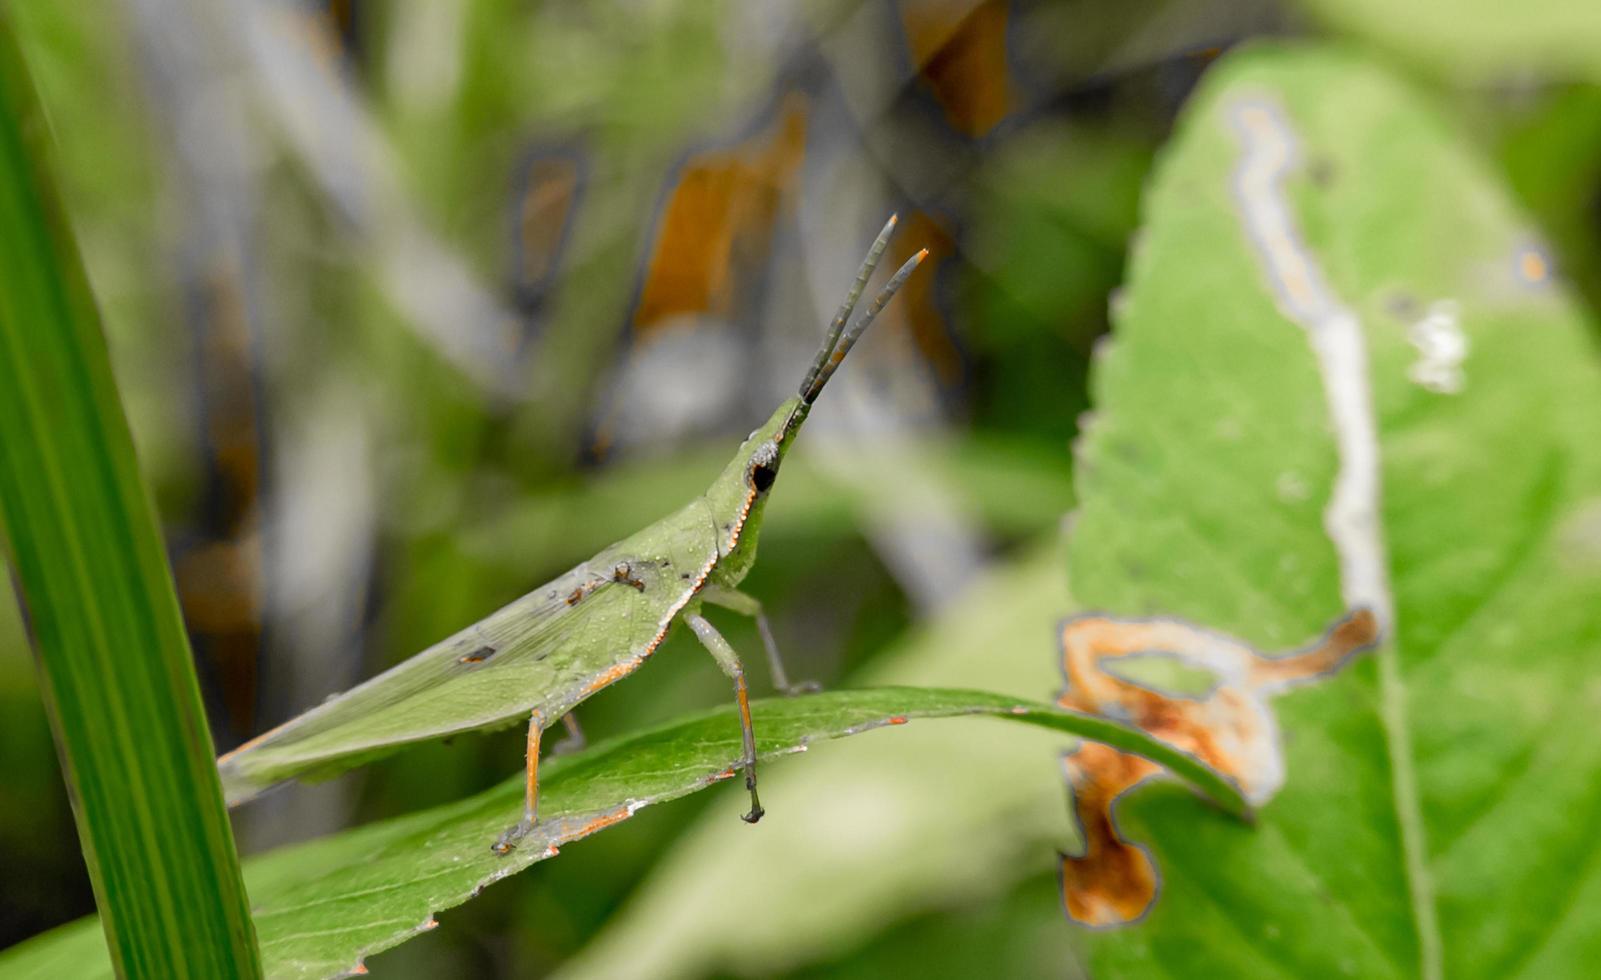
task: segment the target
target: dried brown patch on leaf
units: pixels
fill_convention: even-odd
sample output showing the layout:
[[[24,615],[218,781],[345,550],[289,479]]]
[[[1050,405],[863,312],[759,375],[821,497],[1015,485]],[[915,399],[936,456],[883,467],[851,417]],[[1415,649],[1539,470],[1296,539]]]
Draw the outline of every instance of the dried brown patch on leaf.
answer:
[[[1126,790],[1160,771],[1158,765],[1099,743],[1086,743],[1077,751],[1063,757],[1063,768],[1070,790],[1074,816],[1083,841],[1080,856],[1062,855],[1060,874],[1064,909],[1073,921],[1092,927],[1117,926],[1137,920],[1151,906],[1157,892],[1157,872],[1146,851],[1126,841],[1117,831],[1111,815],[1112,803]]]
[[[927,253],[923,265],[926,271],[909,279],[897,294],[897,301],[881,314],[877,330],[896,339],[887,355],[910,362],[893,368],[897,375],[917,372],[929,377],[943,389],[950,390],[961,384],[965,371],[964,362],[948,320],[936,299],[940,265],[957,254],[957,241],[946,221],[929,211],[904,212],[901,223],[903,230],[886,253],[888,266],[898,268],[920,251]]]
[[[1206,763],[1235,782],[1252,805],[1265,804],[1284,782],[1284,764],[1276,720],[1267,699],[1288,688],[1327,676],[1379,639],[1377,619],[1365,608],[1340,619],[1318,642],[1282,656],[1264,655],[1243,642],[1176,619],[1126,620],[1091,615],[1068,621],[1062,628],[1063,669],[1069,685],[1058,699],[1064,708],[1125,720]],[[1161,771],[1156,764],[1099,744],[1087,743],[1064,757],[1064,769],[1084,842],[1081,854],[1062,856],[1063,903],[1072,920],[1091,926],[1119,925],[1137,920],[1156,898],[1157,873],[1145,851],[1127,842],[1116,829],[1111,809],[1122,793]],[[1215,680],[1208,690],[1191,696],[1165,691],[1114,672],[1116,663],[1134,657],[1171,660],[1178,666],[1205,671]]]

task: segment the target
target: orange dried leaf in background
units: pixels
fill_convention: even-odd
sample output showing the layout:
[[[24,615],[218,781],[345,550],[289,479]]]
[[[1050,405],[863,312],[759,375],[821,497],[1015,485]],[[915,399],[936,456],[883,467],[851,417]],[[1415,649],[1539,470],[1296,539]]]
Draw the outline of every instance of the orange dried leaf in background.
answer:
[[[739,267],[758,267],[769,252],[774,224],[789,193],[805,153],[807,104],[800,94],[786,96],[777,118],[762,132],[733,148],[696,154],[685,163],[663,209],[634,318],[637,339],[682,314],[728,317],[735,311]]]
[[[940,387],[951,388],[961,381],[963,373],[962,355],[953,342],[948,324],[934,299],[939,264],[955,254],[955,239],[939,221],[925,212],[917,211],[905,215],[902,221],[903,231],[891,248],[886,263],[892,268],[897,267],[922,247],[929,252],[925,273],[911,279],[901,291],[899,303],[885,311],[880,331],[886,334],[903,332],[910,342],[908,347],[927,364]]]
[[[530,161],[526,169],[522,194],[517,205],[516,269],[519,285],[526,290],[536,290],[549,280],[554,270],[576,198],[579,181],[578,165],[573,159],[563,156],[546,156]]]
[[[1265,656],[1241,641],[1174,619],[1131,621],[1093,615],[1068,621],[1062,628],[1063,668],[1069,685],[1058,701],[1065,708],[1127,720],[1230,777],[1254,806],[1267,802],[1284,782],[1284,764],[1276,720],[1267,699],[1287,688],[1331,675],[1359,651],[1377,643],[1379,632],[1376,617],[1365,608],[1340,619],[1318,643],[1284,656]],[[1069,917],[1090,927],[1132,923],[1148,909],[1156,894],[1156,871],[1147,855],[1118,834],[1111,811],[1120,795],[1161,770],[1157,765],[1099,744],[1086,743],[1064,757],[1064,769],[1084,842],[1082,854],[1062,856],[1062,897]],[[1114,673],[1116,661],[1136,657],[1164,659],[1209,673],[1216,681],[1206,692],[1193,696],[1165,692]]]
[[[931,91],[951,126],[968,137],[983,137],[1014,110],[1016,101],[1007,56],[1008,5],[1002,0],[901,0],[899,10],[901,23],[917,73]]]
[[[210,691],[225,709],[224,723],[235,731],[248,731],[254,724],[262,630],[261,503],[262,441],[254,371],[256,354],[242,271],[224,252],[196,257],[189,315],[195,333],[203,457],[200,517],[194,539],[175,548],[172,559],[180,604]]]

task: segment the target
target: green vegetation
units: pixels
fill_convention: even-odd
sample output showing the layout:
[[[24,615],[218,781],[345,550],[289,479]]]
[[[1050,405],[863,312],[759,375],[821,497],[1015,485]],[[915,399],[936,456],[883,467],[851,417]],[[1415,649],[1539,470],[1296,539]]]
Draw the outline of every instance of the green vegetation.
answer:
[[[1601,24],[1582,0],[1378,2],[863,2],[518,4],[499,0],[242,6],[229,18],[191,0],[113,4],[114,16],[0,0],[0,88],[0,520],[22,609],[0,594],[0,946],[4,976],[329,976],[364,967],[387,976],[1182,976],[1585,977],[1601,952],[1601,747],[1591,735],[1601,638],[1601,336],[1590,308],[1601,296]],[[488,846],[520,812],[523,737],[519,727],[415,745],[318,785],[287,785],[225,816],[211,758],[437,642],[691,500],[794,383],[872,231],[892,209],[903,216],[896,248],[930,247],[932,258],[850,358],[782,471],[745,591],[763,600],[793,676],[822,680],[822,695],[770,699],[759,633],[739,617],[709,613],[751,669],[761,755],[802,754],[762,769],[763,822],[747,828],[728,682],[682,629],[636,672],[581,705],[590,747],[545,759],[540,832],[506,859]],[[1382,642],[1334,674],[1282,693],[1267,723],[1208,701],[1228,671],[1157,649],[1108,672],[1184,693],[1104,719],[1058,711],[1066,618],[1155,619],[1265,652],[1301,648],[1358,606],[1376,614]],[[1057,852],[1094,863],[1081,783],[1064,806],[1064,751],[1084,759],[1083,737],[1137,750],[1175,774],[1117,797],[1114,827],[1155,866],[1156,901],[1123,927],[1087,930],[1063,918]],[[1233,775],[1267,780],[1282,743],[1282,788],[1243,821]],[[1211,710],[1221,772],[1175,746]]]
[[[118,975],[252,977],[262,975],[255,940],[183,625],[149,500],[140,479],[95,308],[49,174],[51,153],[47,130],[5,12],[0,9],[0,283],[0,520],[35,646],[42,684],[74,801],[81,845]]]

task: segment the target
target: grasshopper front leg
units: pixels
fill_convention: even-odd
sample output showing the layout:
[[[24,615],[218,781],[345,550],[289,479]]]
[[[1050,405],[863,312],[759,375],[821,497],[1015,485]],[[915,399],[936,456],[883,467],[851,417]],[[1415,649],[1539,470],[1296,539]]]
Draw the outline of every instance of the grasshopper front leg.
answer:
[[[751,810],[742,817],[748,823],[756,823],[764,814],[757,792],[756,753],[754,734],[750,716],[748,688],[742,663],[732,647],[710,622],[698,614],[686,612],[683,617],[701,642],[717,661],[722,670],[733,680],[740,717],[743,740],[743,756],[741,760],[751,801]]]
[[[790,696],[821,690],[821,685],[815,681],[790,682],[769,623],[760,600],[739,590],[713,584],[706,587],[701,594],[706,601],[754,619],[768,659],[774,686],[780,693]]]

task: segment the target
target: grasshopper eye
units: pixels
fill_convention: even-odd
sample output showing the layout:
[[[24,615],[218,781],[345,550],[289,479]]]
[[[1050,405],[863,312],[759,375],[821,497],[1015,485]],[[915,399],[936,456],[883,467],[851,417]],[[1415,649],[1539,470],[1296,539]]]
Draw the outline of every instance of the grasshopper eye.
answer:
[[[751,484],[756,491],[764,493],[772,486],[776,479],[777,470],[768,465],[759,463],[751,468],[750,479]]]
[[[766,493],[776,481],[778,466],[778,455],[776,447],[770,442],[760,447],[752,456],[746,475],[747,484],[758,493]]]

